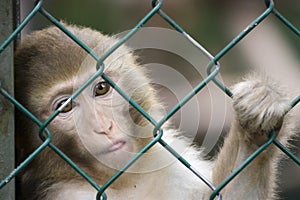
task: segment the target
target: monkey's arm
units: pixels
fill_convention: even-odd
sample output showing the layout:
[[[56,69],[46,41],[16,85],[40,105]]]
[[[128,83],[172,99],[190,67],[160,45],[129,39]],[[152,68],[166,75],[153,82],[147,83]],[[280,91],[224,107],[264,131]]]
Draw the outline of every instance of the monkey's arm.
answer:
[[[285,121],[283,124],[283,118],[290,105],[285,95],[278,91],[277,86],[273,85],[267,81],[258,81],[247,81],[237,84],[233,90],[234,95],[233,99],[234,119],[231,129],[217,158],[213,170],[213,181],[214,185],[218,185],[239,166],[261,145],[268,140],[266,135],[273,129],[277,132],[281,132],[277,138],[283,143],[286,143],[288,137],[286,137],[290,131]],[[243,199],[247,200],[262,199],[275,199],[274,193],[276,186],[276,170],[279,158],[279,153],[272,144],[256,158],[221,191],[223,195],[224,199]]]

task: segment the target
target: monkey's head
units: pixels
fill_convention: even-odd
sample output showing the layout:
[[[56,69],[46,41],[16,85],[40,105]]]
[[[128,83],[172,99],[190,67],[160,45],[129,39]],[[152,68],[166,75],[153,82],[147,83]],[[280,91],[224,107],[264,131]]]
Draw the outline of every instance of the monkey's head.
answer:
[[[100,75],[71,102],[67,104],[59,115],[47,126],[53,135],[53,143],[61,149],[73,160],[81,160],[93,156],[108,166],[115,167],[126,162],[148,142],[152,135],[153,126],[145,119],[120,96]],[[17,99],[37,117],[43,122],[70,97],[72,93],[82,86],[96,71],[96,61],[78,45],[56,27],[49,28],[34,32],[25,37],[17,51],[15,59],[15,94]],[[151,110],[152,114],[159,116],[159,111],[155,109],[157,102],[155,93],[143,68],[137,64],[135,57],[127,47],[122,46],[104,61],[105,67],[104,73],[111,79],[147,112]],[[118,41],[114,38],[109,37],[88,28],[81,28],[74,26],[66,26],[72,33],[97,53],[99,57]],[[21,147],[28,153],[41,144],[38,134],[38,128],[20,112],[17,118],[17,133],[22,143]]]

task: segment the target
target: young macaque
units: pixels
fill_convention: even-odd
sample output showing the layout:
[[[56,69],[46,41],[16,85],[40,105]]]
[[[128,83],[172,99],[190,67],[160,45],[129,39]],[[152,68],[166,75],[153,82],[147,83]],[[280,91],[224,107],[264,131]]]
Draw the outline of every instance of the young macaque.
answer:
[[[52,142],[101,186],[149,142],[153,139],[153,126],[125,100],[100,76],[62,109],[60,114],[49,124],[48,128],[52,134]],[[220,183],[252,153],[268,139],[267,135],[274,129],[278,140],[285,145],[292,134],[291,127],[284,116],[290,108],[290,102],[286,95],[272,82],[264,78],[260,80],[253,76],[233,87],[233,98],[234,118],[231,129],[217,157],[212,162],[201,158],[201,151],[187,143],[182,137],[178,137],[180,130],[174,130],[167,125],[163,129],[163,139],[177,150],[199,171],[216,186]],[[16,98],[43,122],[56,110],[60,108],[69,97],[76,90],[96,72],[96,61],[72,40],[56,27],[50,27],[43,30],[33,32],[24,39],[17,51],[15,59]],[[155,145],[139,159],[105,191],[108,199],[117,200],[147,200],[160,199],[167,200],[184,199],[189,200],[209,199],[212,190],[184,166],[159,144]],[[50,148],[46,148],[25,168],[19,178],[20,189],[18,190],[19,200],[89,200],[96,199],[97,191]],[[105,60],[105,68],[104,73],[147,112],[157,120],[163,116],[160,102],[145,69],[139,65],[128,47],[123,45]],[[272,144],[251,163],[220,192],[225,200],[255,200],[276,199],[276,189],[277,167],[280,156],[279,151]],[[17,146],[21,161],[41,144],[38,132],[39,127],[19,112],[17,118]],[[66,25],[69,30],[100,56],[116,42],[115,38],[109,37],[88,28]]]

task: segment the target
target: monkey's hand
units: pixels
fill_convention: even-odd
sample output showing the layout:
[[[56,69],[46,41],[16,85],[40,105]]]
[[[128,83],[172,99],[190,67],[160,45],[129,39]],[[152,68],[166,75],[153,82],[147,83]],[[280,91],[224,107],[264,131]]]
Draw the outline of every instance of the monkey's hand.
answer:
[[[289,101],[287,97],[284,93],[280,91],[279,87],[267,80],[262,81],[260,80],[249,80],[236,84],[233,88],[233,106],[235,113],[235,119],[239,125],[240,131],[244,140],[248,144],[255,144],[259,146],[265,142],[268,138],[268,134],[273,128],[277,135],[282,125],[284,116],[290,107]]]

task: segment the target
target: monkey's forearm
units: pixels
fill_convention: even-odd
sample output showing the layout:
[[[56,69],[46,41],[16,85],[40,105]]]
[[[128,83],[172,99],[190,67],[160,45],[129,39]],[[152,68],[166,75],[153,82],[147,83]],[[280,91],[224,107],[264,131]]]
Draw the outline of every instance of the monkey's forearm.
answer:
[[[214,164],[213,171],[212,175],[213,175],[212,179],[214,185],[218,185],[235,169],[239,146],[239,142],[238,138],[236,134],[230,134],[235,132],[235,127],[233,126],[230,132],[226,138],[225,137],[223,148],[222,146],[222,151],[220,151],[218,156]]]
[[[276,164],[274,147],[270,146],[263,152],[259,155],[228,184],[221,192],[225,200],[226,199],[247,199],[251,200],[258,199],[274,199],[273,195],[275,186]],[[231,130],[228,136],[225,140],[222,149],[215,162],[213,169],[213,184],[216,186],[220,184],[236,169],[259,147],[255,145],[247,143],[241,132],[237,129],[238,126],[235,121]]]

